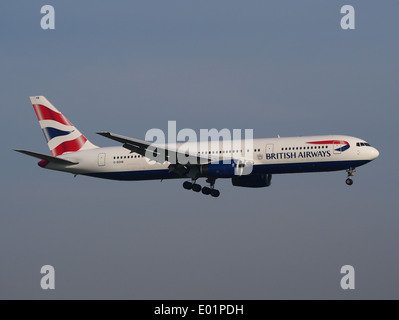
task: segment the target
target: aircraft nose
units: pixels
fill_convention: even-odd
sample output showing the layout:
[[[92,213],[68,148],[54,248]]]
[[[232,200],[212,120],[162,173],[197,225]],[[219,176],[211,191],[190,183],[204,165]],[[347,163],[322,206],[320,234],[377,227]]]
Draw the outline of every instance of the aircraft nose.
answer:
[[[372,148],[371,153],[371,159],[373,160],[379,157],[379,152],[376,148]]]

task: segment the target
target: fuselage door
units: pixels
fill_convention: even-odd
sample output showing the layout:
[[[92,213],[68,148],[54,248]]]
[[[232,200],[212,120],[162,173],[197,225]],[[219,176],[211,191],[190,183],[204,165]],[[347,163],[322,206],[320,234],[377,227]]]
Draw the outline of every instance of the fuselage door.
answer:
[[[105,153],[101,153],[99,154],[98,155],[98,166],[105,166],[106,153],[105,155]]]
[[[272,153],[274,153],[274,144],[267,144],[265,150],[266,155],[265,153],[266,160],[267,159],[269,159],[268,154],[271,156]],[[258,160],[261,160],[261,157],[260,159],[258,155]],[[274,159],[274,156],[273,157]]]
[[[333,153],[336,154],[341,154],[341,148],[342,146],[341,141],[336,140],[334,141],[333,142]]]

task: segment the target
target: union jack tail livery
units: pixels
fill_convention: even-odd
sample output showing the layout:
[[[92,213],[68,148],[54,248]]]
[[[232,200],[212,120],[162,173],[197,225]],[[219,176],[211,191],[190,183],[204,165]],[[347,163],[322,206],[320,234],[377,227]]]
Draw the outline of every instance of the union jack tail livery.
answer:
[[[62,155],[66,153],[76,152],[76,151],[93,149],[98,147],[93,144],[58,110],[43,96],[31,96],[30,99],[33,106],[43,132],[47,141],[49,149],[54,157]]]

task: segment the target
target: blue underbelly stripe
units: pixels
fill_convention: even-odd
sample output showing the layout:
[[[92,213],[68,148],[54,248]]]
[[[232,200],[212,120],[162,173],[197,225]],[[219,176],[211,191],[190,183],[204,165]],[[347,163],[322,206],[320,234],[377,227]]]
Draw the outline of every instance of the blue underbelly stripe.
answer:
[[[254,166],[252,174],[270,173],[273,174],[296,173],[315,172],[323,172],[344,170],[361,166],[369,162],[368,160],[359,160],[355,161],[338,161],[320,162],[280,164],[263,164]],[[90,173],[84,175],[95,177],[114,180],[123,180],[127,181],[140,180],[151,180],[170,179],[183,178],[165,168],[161,170],[150,170],[118,172],[108,172]]]

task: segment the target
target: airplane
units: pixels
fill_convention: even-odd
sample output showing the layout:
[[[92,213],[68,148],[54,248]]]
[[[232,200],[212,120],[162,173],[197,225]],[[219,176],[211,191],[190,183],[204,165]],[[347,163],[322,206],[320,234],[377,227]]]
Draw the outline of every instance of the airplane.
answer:
[[[43,96],[30,96],[31,101],[52,155],[47,155],[20,149],[14,151],[39,159],[38,165],[42,168],[98,178],[130,181],[143,180],[190,179],[183,183],[183,188],[215,197],[219,197],[220,191],[214,187],[217,179],[231,179],[233,185],[238,187],[257,188],[271,186],[272,174],[339,171],[346,170],[347,174],[346,185],[353,185],[352,177],[357,168],[379,157],[379,151],[364,140],[346,135],[330,135],[253,139],[251,149],[242,141],[230,141],[223,145],[219,142],[196,143],[196,154],[180,151],[179,144],[171,145],[154,145],[150,142],[140,140],[108,132],[96,132],[102,136],[116,141],[122,145],[111,147],[99,147],[90,142],[62,113]],[[209,186],[202,186],[196,182],[200,178],[205,178]],[[231,161],[221,161],[227,157]],[[173,159],[177,161],[167,161]]]

